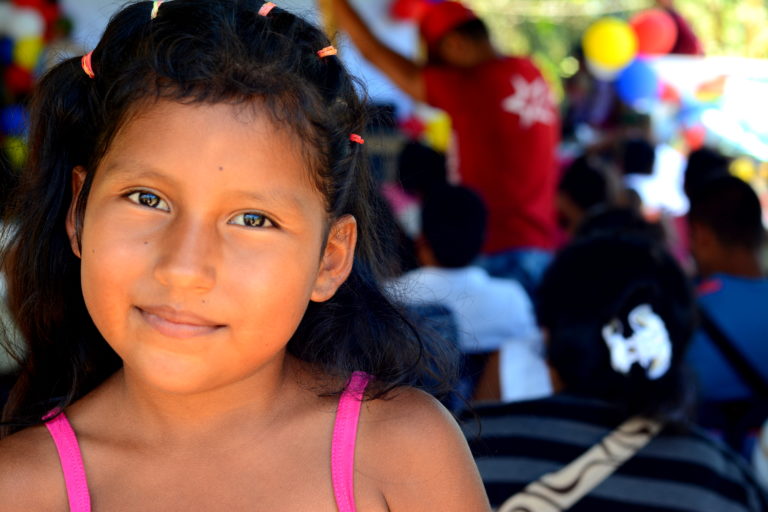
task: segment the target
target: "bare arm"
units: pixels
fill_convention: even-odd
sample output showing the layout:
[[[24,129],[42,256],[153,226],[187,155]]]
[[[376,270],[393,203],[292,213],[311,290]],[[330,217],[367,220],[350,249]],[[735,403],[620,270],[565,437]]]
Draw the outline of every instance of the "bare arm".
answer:
[[[347,0],[333,0],[332,3],[337,21],[340,27],[347,32],[353,43],[364,57],[391,79],[401,90],[417,101],[425,101],[426,95],[424,80],[422,74],[421,66],[389,48],[376,38]]]

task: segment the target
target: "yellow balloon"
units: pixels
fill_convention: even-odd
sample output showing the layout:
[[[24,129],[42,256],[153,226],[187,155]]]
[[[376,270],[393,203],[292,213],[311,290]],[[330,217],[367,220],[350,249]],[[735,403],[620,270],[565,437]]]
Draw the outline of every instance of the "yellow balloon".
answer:
[[[636,55],[638,45],[637,36],[629,24],[619,18],[606,17],[595,22],[586,30],[582,41],[585,57],[601,69],[608,71],[613,71],[622,69],[628,65]]]
[[[21,169],[26,161],[27,155],[27,147],[23,138],[11,136],[5,138],[3,142],[3,149],[13,169]]]
[[[742,156],[733,160],[730,165],[730,173],[748,183],[755,179],[757,171],[754,161],[748,157]]]
[[[37,65],[43,50],[43,38],[34,36],[20,39],[15,44],[13,50],[13,59],[16,64],[21,67],[28,70],[33,70]]]
[[[440,152],[446,152],[451,142],[452,132],[450,117],[443,112],[439,112],[431,119],[426,124],[424,134],[424,140],[427,145]]]

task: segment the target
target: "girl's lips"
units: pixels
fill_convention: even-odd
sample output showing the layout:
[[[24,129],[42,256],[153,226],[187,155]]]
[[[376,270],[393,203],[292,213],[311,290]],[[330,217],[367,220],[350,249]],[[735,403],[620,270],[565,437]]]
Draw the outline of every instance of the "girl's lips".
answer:
[[[178,338],[189,338],[211,334],[225,326],[216,323],[192,313],[179,310],[165,306],[149,306],[136,308],[147,323],[161,334],[169,337]]]

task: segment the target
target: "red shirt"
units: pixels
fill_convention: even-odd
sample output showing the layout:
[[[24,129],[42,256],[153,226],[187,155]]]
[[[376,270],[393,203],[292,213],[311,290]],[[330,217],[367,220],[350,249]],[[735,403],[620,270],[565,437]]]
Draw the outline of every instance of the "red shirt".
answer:
[[[484,252],[491,253],[518,248],[535,248],[550,249],[554,247],[555,231],[556,150],[559,140],[559,119],[548,86],[536,66],[527,58],[496,58],[470,69],[430,66],[424,70],[428,103],[446,111],[451,118],[457,141],[458,171],[462,184],[476,190],[485,201],[489,211],[488,228]]]

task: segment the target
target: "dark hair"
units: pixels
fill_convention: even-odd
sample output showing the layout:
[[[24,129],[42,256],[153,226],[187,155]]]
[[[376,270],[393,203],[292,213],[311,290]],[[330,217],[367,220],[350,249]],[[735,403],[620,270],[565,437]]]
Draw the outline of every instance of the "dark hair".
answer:
[[[599,168],[592,164],[586,156],[581,156],[573,161],[567,168],[560,181],[558,188],[560,192],[564,193],[580,208],[585,212],[596,206],[608,203],[610,198],[608,181],[606,176]]]
[[[457,268],[469,265],[480,253],[485,237],[487,213],[482,199],[474,192],[464,187],[447,185],[432,192],[424,202],[422,210],[422,234],[440,265],[449,268]]]
[[[419,142],[407,142],[398,156],[398,173],[400,182],[404,190],[410,193],[424,197],[433,189],[447,183],[446,170],[446,160],[445,155]]]
[[[489,32],[487,26],[483,20],[479,18],[475,18],[460,24],[452,29],[451,31],[469,39],[482,42],[489,40]]]
[[[609,237],[631,237],[640,238],[650,243],[654,243],[663,246],[667,243],[663,228],[657,223],[648,223],[635,208],[623,207],[607,207],[602,209],[598,208],[589,214],[580,225],[575,234],[575,239],[581,239],[600,236]]]
[[[740,247],[752,250],[759,250],[765,238],[760,201],[750,185],[738,178],[730,175],[712,179],[695,188],[690,198],[689,221],[709,227],[721,243],[730,247]]]
[[[576,241],[561,252],[546,272],[539,288],[536,309],[538,320],[548,333],[548,359],[561,377],[566,391],[605,400],[625,409],[628,414],[644,414],[652,417],[675,418],[685,411],[688,404],[687,387],[681,366],[694,326],[694,300],[686,277],[671,256],[658,245],[642,238],[615,235],[592,237]],[[648,304],[665,324],[672,346],[672,360],[669,370],[655,381],[647,377],[644,369],[635,364],[626,375],[612,369],[609,350],[601,332],[604,326],[615,320],[621,323],[626,337],[631,334],[627,315],[640,304]]]
[[[689,154],[688,159],[684,173],[684,191],[689,200],[693,193],[698,187],[714,178],[731,175],[729,174],[730,159],[714,149],[705,147],[693,151]]]
[[[320,30],[279,7],[264,16],[258,15],[262,0],[184,0],[163,3],[156,19],[151,20],[152,1],[130,4],[113,17],[92,55],[95,80],[84,74],[79,57],[63,61],[42,78],[31,105],[30,159],[8,218],[13,219],[12,241],[2,257],[8,279],[9,308],[25,343],[20,375],[4,411],[5,432],[34,423],[53,406],[65,406],[87,393],[120,367],[121,361],[97,331],[85,307],[80,284],[79,260],[74,256],[64,226],[72,192],[71,177],[74,168],[82,165],[87,174],[75,209],[79,234],[94,173],[117,131],[147,102],[167,100],[183,103],[226,103],[261,108],[274,122],[289,126],[300,138],[317,188],[324,195],[330,220],[349,214],[356,218],[359,236],[352,273],[329,302],[311,303],[288,347],[289,352],[330,376],[334,387],[323,392],[338,393],[351,372],[359,369],[375,376],[368,397],[378,397],[397,386],[420,383],[451,365],[448,357],[418,333],[380,289],[379,278],[394,274],[390,224],[379,214],[381,203],[367,168],[363,147],[349,141],[350,133],[360,133],[365,123],[365,106],[354,82],[337,57],[318,58],[317,51],[331,43]]]
[[[621,163],[624,174],[652,175],[655,161],[655,148],[648,140],[641,138],[635,138],[624,141],[621,150]]]
[[[483,20],[479,18],[475,18],[459,24],[451,29],[442,36],[439,41],[449,33],[457,34],[475,43],[485,43],[490,42],[490,35],[487,26]],[[427,48],[427,63],[430,65],[445,65],[445,62],[436,49],[439,47],[439,42]]]

